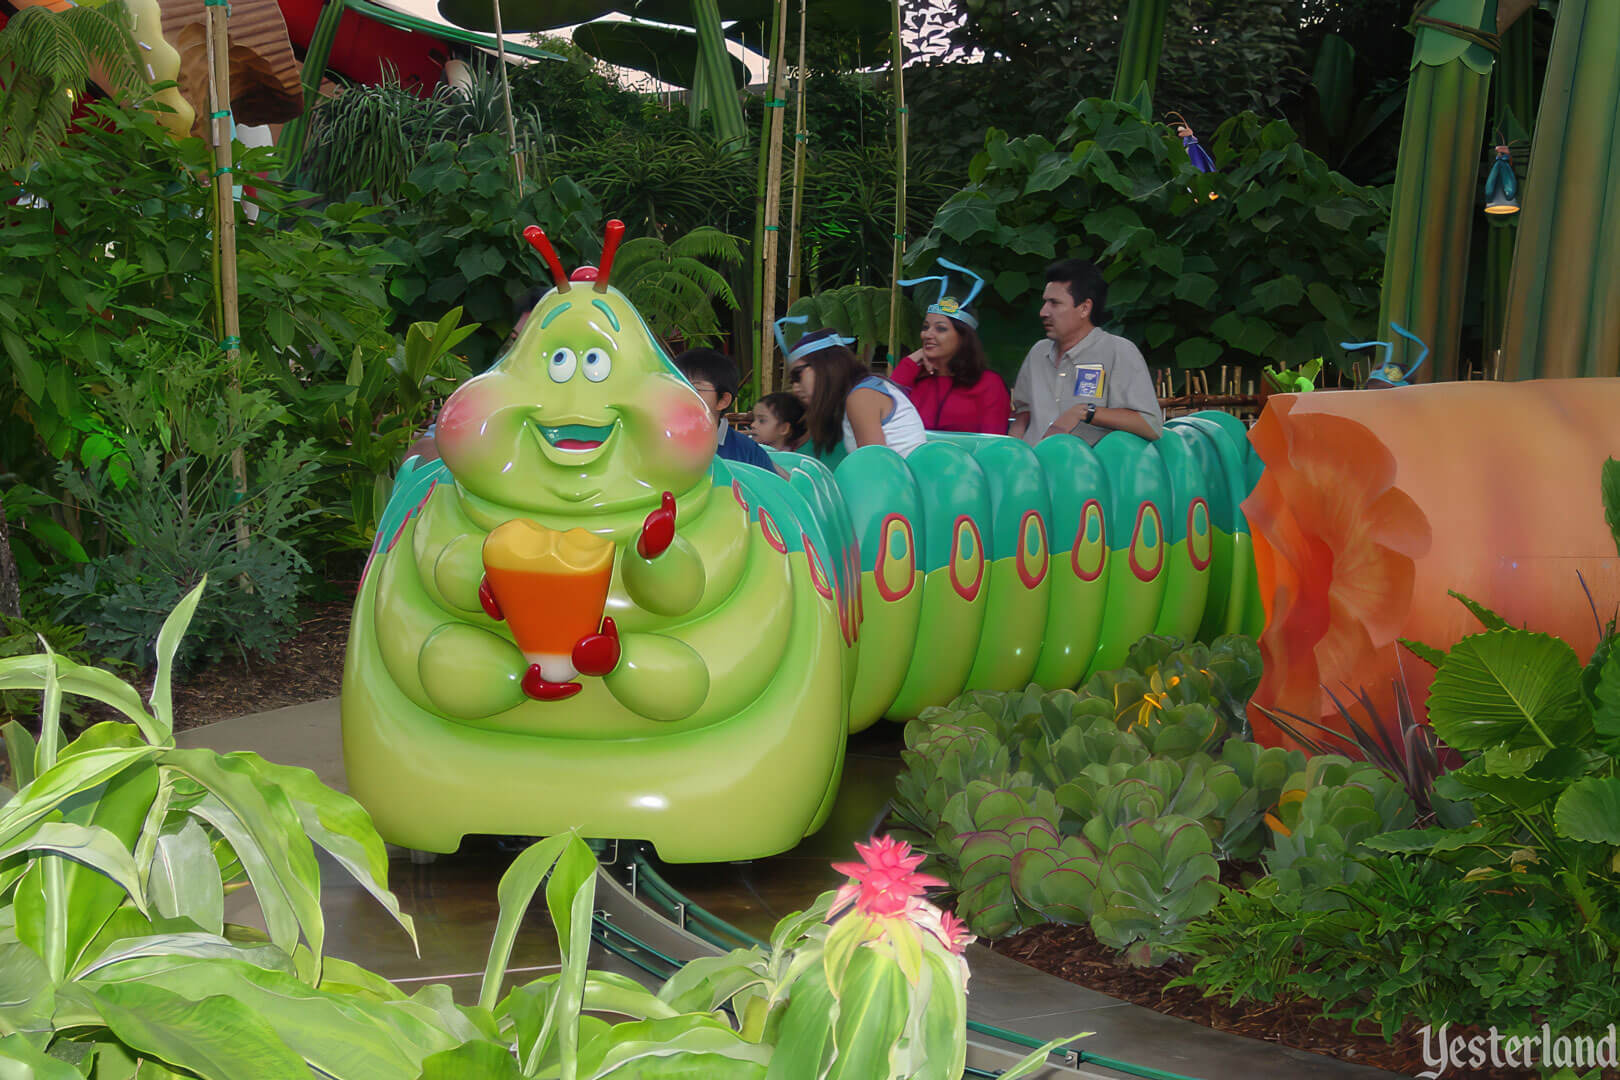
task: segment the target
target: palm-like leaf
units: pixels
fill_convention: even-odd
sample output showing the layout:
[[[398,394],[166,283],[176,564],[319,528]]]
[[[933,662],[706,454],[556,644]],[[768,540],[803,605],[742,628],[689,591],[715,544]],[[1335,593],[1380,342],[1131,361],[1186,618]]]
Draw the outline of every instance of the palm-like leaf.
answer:
[[[654,235],[626,241],[616,256],[612,282],[637,306],[654,334],[668,342],[678,340],[690,345],[710,343],[721,334],[715,306],[716,300],[730,309],[737,306],[735,295],[724,275],[709,264],[736,265],[742,258],[738,239],[706,225],[668,242]]]
[[[8,170],[26,162],[51,156],[64,139],[75,99],[86,90],[93,70],[111,94],[124,99],[138,95],[145,86],[139,50],[130,31],[131,20],[122,0],[114,0],[99,7],[77,6],[59,13],[40,6],[23,9],[0,30],[0,170]]]

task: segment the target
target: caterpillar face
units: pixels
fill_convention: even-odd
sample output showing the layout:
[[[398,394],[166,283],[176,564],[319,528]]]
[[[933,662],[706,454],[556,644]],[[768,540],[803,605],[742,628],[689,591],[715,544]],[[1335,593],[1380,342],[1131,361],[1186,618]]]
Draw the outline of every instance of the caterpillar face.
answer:
[[[716,444],[714,422],[705,404],[669,361],[632,306],[617,291],[575,287],[565,292],[552,291],[537,305],[514,347],[487,373],[466,383],[447,402],[438,420],[437,449],[461,486],[496,504],[523,510],[572,514],[656,505],[662,491],[687,491],[707,474]]]

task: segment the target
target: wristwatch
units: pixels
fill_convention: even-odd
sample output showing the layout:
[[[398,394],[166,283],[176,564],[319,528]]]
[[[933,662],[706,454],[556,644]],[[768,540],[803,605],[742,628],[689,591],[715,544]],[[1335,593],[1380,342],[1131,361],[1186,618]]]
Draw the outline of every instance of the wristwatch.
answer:
[[[1091,424],[1098,408],[1097,404],[1095,402],[1088,404],[1084,419],[1084,421],[1087,425]]]

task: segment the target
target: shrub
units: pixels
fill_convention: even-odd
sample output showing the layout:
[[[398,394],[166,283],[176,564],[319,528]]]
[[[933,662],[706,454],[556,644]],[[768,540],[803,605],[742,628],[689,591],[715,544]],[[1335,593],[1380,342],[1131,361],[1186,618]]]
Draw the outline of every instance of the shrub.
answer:
[[[1200,369],[1216,363],[1258,366],[1268,361],[1294,367],[1316,356],[1340,357],[1339,340],[1368,339],[1376,319],[1388,208],[1383,194],[1351,184],[1302,148],[1288,124],[1245,114],[1230,119],[1204,141],[1222,171],[1205,175],[1194,169],[1177,137],[1125,105],[1093,98],[1077,105],[1056,142],[1038,134],[1014,140],[993,129],[970,169],[971,182],[942,205],[927,236],[908,252],[908,265],[921,274],[940,256],[969,265],[992,283],[980,302],[981,332],[998,367],[1010,376],[1039,332],[1034,320],[1044,283],[1044,263],[1074,255],[1098,261],[1109,283],[1109,328],[1137,342],[1151,365]]]

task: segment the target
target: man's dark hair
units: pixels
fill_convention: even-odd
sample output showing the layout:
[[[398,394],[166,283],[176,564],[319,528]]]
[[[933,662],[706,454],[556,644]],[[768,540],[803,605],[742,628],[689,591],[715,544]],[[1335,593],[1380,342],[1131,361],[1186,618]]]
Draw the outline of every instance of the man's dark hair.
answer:
[[[528,290],[518,302],[516,312],[520,316],[532,310],[550,289],[543,286],[535,286]]]
[[[699,348],[685,351],[674,358],[674,365],[691,381],[703,381],[711,385],[719,395],[730,394],[733,406],[739,385],[739,372],[733,359],[713,349]]]
[[[1062,283],[1067,286],[1076,307],[1089,298],[1093,305],[1090,321],[1093,325],[1102,325],[1106,318],[1107,285],[1100,270],[1092,263],[1082,259],[1072,258],[1055,262],[1047,267],[1045,277],[1047,283]]]

